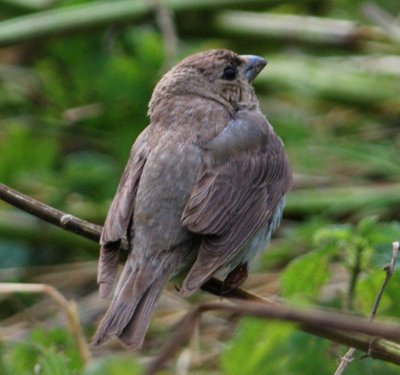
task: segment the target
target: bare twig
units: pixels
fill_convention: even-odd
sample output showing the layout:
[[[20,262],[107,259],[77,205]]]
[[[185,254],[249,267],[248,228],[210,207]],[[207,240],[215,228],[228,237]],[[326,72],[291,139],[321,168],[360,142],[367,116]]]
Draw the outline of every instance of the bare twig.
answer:
[[[69,331],[75,340],[82,360],[85,365],[91,360],[91,354],[82,331],[77,310],[77,307],[75,302],[71,300],[67,300],[58,290],[51,286],[46,284],[20,283],[0,283],[0,294],[21,293],[39,293],[48,295],[60,307],[64,314],[66,319]]]
[[[9,187],[4,184],[0,184],[0,198],[8,203],[50,223],[77,234],[97,242],[99,241],[102,227],[65,213],[27,196]]]
[[[385,289],[389,282],[394,271],[395,263],[398,255],[399,249],[399,242],[392,242],[392,254],[390,262],[384,268],[385,273],[386,271],[386,276],[377,296],[370,314],[368,321],[372,322],[375,319],[378,308]],[[340,363],[334,375],[342,375],[349,364],[353,360],[356,349],[352,346],[342,358]]]
[[[400,365],[400,345],[383,339],[378,339],[371,342],[369,335],[384,337],[388,339],[400,340],[400,327],[393,325],[372,324],[364,320],[342,314],[335,314],[322,311],[311,312],[301,311],[278,304],[269,302],[265,299],[239,288],[234,289],[228,294],[222,294],[222,283],[218,280],[212,279],[202,286],[203,290],[218,296],[222,296],[226,298],[235,299],[235,304],[208,304],[199,306],[191,315],[186,317],[188,324],[180,324],[175,335],[179,337],[174,340],[176,347],[168,349],[167,359],[191,336],[191,324],[203,311],[220,310],[243,315],[247,315],[278,319],[295,322],[300,325],[300,329],[311,334],[329,339],[342,344],[355,347],[360,350],[367,352],[371,357],[385,360]],[[7,202],[48,222],[97,242],[101,232],[101,227],[78,218],[73,217],[24,195],[0,183],[0,198]],[[363,334],[355,334],[354,332],[363,332]],[[184,328],[189,326],[189,331]],[[336,315],[339,320],[335,319]],[[165,362],[164,358],[161,362]]]
[[[377,311],[378,308],[385,289],[389,282],[392,276],[394,271],[395,265],[399,250],[399,243],[400,242],[396,241],[392,243],[392,254],[390,262],[384,267],[384,271],[386,272],[386,276],[381,288],[378,294],[373,307],[370,314],[369,319],[371,321],[375,319]]]
[[[355,352],[356,352],[356,349],[352,347],[346,353],[341,359],[340,363],[334,374],[335,375],[339,375],[343,374],[349,363],[353,361]]]

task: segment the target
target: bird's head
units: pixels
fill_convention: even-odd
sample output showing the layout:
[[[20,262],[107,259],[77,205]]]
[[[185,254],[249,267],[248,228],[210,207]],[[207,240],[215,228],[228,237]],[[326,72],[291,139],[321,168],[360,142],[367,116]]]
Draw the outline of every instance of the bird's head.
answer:
[[[150,113],[154,105],[163,100],[178,96],[198,96],[219,102],[226,107],[230,107],[233,111],[241,105],[245,105],[248,103],[257,103],[253,88],[251,84],[253,80],[265,66],[267,63],[262,57],[251,55],[239,55],[231,51],[219,49],[197,53],[186,58],[164,75],[155,88],[150,105]]]

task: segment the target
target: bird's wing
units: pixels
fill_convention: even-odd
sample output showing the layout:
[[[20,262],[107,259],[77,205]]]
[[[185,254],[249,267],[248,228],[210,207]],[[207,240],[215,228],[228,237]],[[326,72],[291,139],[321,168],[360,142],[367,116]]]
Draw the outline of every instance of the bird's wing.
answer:
[[[260,112],[256,111],[239,111],[237,115],[220,134],[206,145],[203,157],[203,163],[197,176],[197,180],[182,215],[182,224],[191,231],[202,235],[202,240],[197,259],[182,285],[181,294],[190,294],[211,276],[218,268],[232,260],[240,249],[272,216],[277,204],[291,186],[291,171],[281,142]]]
[[[147,128],[137,139],[132,148],[131,153],[118,187],[116,194],[110,207],[104,224],[100,240],[101,245],[98,271],[98,280],[101,297],[105,297],[109,295],[113,287],[118,265],[118,258],[120,243],[122,239],[127,233],[131,224],[138,185],[149,151],[147,141]]]

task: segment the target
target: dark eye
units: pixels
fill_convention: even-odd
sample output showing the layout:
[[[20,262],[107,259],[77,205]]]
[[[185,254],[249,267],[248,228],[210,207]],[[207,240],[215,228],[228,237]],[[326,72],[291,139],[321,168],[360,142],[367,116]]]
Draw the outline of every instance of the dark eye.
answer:
[[[228,66],[224,68],[222,76],[222,79],[228,80],[232,80],[236,78],[237,74],[237,70],[236,67],[232,66]]]

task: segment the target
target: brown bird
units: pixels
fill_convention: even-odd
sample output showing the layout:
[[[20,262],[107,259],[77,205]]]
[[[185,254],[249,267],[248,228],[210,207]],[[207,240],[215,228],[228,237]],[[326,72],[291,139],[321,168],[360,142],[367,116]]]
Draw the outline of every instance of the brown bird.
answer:
[[[98,277],[101,297],[106,297],[112,292],[118,264],[118,255],[121,239],[127,235],[130,253],[116,287],[112,301],[93,339],[93,344],[100,344],[112,336],[117,336],[131,349],[141,348],[153,308],[168,280],[172,277],[182,280],[179,293],[184,296],[190,295],[218,271],[225,271],[224,290],[228,291],[238,286],[247,276],[247,266],[258,251],[264,249],[280,222],[286,194],[291,186],[291,171],[282,143],[262,113],[251,82],[266,65],[266,61],[259,56],[242,55],[226,50],[212,50],[189,56],[164,75],[155,88],[149,106],[150,125],[140,134],[133,146],[129,160],[108,213],[102,233]]]

